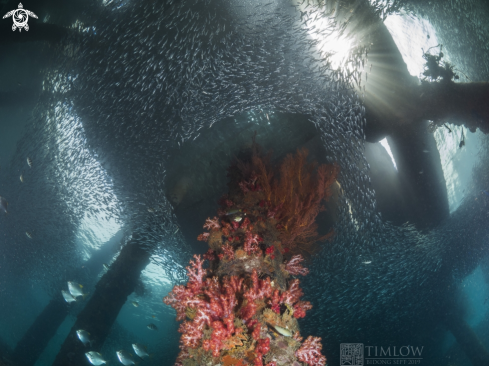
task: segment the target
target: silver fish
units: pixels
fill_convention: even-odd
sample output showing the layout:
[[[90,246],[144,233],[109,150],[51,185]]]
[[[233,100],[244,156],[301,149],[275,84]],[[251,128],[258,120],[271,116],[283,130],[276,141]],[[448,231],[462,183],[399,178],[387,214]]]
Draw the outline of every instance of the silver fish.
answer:
[[[129,353],[123,350],[121,350],[116,352],[118,358],[121,363],[125,366],[134,365],[136,364]]]
[[[25,233],[28,238],[31,239],[32,239],[32,234],[26,231]]]
[[[225,215],[228,216],[240,213],[241,211],[241,209],[236,208],[231,210],[228,211],[228,213],[227,211]]]
[[[62,295],[64,299],[67,303],[76,302],[77,300],[68,292],[64,290],[61,290]]]
[[[81,289],[84,287],[76,282],[68,281],[68,285],[69,291],[72,296],[76,298],[76,297],[83,296],[84,298],[87,296]]]
[[[108,363],[107,362],[100,353],[92,351],[85,353],[85,355],[91,364],[97,366],[104,364]]]
[[[8,213],[7,209],[8,207],[8,203],[6,199],[0,196],[0,209],[4,211],[7,215]]]
[[[27,158],[27,163],[30,168],[32,168],[33,163],[31,159],[28,157]]]
[[[21,174],[20,176],[20,180],[23,184],[24,181],[23,174]]]
[[[158,330],[157,326],[152,323],[151,323],[147,325],[147,328],[151,330]]]
[[[90,338],[90,333],[84,330],[80,330],[82,329],[76,331],[78,337],[82,343],[86,346],[89,344],[91,347],[92,345],[92,341]]]
[[[143,359],[146,357],[149,357],[149,355],[145,346],[137,343],[133,344],[132,345],[132,346],[137,356]]]

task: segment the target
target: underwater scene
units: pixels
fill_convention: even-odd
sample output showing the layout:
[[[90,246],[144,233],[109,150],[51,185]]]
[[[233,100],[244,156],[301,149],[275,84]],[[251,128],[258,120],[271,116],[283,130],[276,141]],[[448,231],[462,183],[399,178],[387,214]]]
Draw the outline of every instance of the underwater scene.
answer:
[[[489,366],[489,2],[485,0],[30,0],[0,0],[0,291],[0,366],[87,366],[91,365],[190,366],[353,366],[376,365]]]

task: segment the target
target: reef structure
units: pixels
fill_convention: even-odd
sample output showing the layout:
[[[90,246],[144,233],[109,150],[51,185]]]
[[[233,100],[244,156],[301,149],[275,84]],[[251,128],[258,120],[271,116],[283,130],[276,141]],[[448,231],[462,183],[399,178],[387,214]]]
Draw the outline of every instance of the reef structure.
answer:
[[[326,358],[321,352],[321,338],[310,336],[304,341],[300,333],[298,319],[303,318],[312,307],[310,302],[301,300],[303,294],[298,277],[308,275],[308,269],[303,266],[304,254],[313,252],[315,243],[333,237],[333,230],[321,237],[317,231],[316,217],[323,208],[322,203],[331,196],[331,186],[335,181],[340,168],[336,165],[321,165],[307,162],[307,150],[298,150],[295,155],[288,154],[276,172],[270,166],[270,154],[266,158],[259,150],[258,145],[253,144],[252,158],[247,161],[238,161],[229,168],[229,193],[220,199],[218,215],[213,218],[208,218],[203,226],[207,231],[199,235],[198,240],[208,242],[209,250],[202,256],[196,254],[187,269],[188,279],[187,285],[178,285],[163,299],[164,303],[173,307],[177,314],[177,321],[183,321],[180,326],[180,352],[175,365],[181,366],[200,365],[253,365],[257,366],[306,365],[325,366]],[[210,265],[204,268],[206,260]]]

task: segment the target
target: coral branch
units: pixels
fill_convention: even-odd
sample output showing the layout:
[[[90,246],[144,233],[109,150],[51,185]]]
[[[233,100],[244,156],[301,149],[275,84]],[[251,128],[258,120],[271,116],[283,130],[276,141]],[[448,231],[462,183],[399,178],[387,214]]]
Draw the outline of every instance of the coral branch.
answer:
[[[203,228],[210,230],[219,230],[221,227],[219,223],[219,218],[217,217],[212,218],[214,219],[207,218]]]
[[[204,261],[201,259],[200,255],[194,255],[195,262],[191,260],[190,263],[191,266],[186,266],[187,272],[187,276],[189,277],[189,281],[187,287],[189,289],[195,294],[202,292],[203,284],[203,279],[206,273],[206,272],[202,267]]]
[[[306,363],[311,366],[325,366],[326,358],[321,354],[322,344],[320,343],[321,339],[320,337],[309,336],[303,343],[299,349],[296,353],[299,360]]]
[[[290,274],[295,275],[301,275],[306,276],[309,272],[310,271],[306,268],[302,267],[301,263],[304,259],[301,254],[297,254],[292,257],[290,261],[286,263],[285,268]]]

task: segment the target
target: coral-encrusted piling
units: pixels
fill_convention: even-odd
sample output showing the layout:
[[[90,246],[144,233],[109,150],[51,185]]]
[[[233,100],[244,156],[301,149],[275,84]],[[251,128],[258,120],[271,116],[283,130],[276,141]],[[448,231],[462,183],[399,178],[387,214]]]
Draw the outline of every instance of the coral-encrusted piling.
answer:
[[[299,150],[295,156],[289,155],[280,166],[279,173],[274,174],[266,159],[259,154],[257,145],[254,146],[251,162],[239,162],[230,169],[230,193],[221,199],[217,217],[206,219],[204,227],[208,231],[198,236],[198,240],[207,242],[210,248],[203,257],[196,255],[187,268],[189,280],[186,285],[176,286],[163,301],[177,310],[177,321],[183,321],[178,331],[182,334],[180,341],[180,352],[175,365],[264,365],[271,366],[294,365],[325,365],[326,359],[321,353],[322,346],[318,337],[309,337],[303,342],[300,333],[297,319],[305,317],[312,306],[309,302],[301,300],[303,292],[296,276],[309,274],[307,268],[302,266],[303,257],[301,252],[311,252],[315,242],[329,238],[334,233],[319,238],[315,221],[317,215],[322,209],[322,202],[331,195],[329,188],[336,178],[339,168],[334,165],[318,165],[306,162],[307,150]],[[209,267],[204,269],[205,260],[209,261]]]

